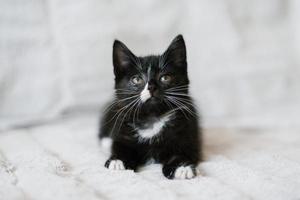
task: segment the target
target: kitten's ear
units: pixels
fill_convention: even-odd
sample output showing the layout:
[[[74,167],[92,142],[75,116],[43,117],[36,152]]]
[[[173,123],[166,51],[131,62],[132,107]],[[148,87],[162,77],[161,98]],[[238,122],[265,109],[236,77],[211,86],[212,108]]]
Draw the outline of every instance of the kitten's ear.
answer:
[[[186,67],[186,48],[184,40],[182,35],[178,35],[173,39],[171,43],[167,49],[164,53],[164,56],[166,56],[168,61],[177,66],[182,66]]]
[[[117,75],[127,70],[131,63],[132,59],[136,59],[135,55],[127,48],[125,44],[118,40],[115,40],[113,46],[113,59],[114,71],[115,75]]]

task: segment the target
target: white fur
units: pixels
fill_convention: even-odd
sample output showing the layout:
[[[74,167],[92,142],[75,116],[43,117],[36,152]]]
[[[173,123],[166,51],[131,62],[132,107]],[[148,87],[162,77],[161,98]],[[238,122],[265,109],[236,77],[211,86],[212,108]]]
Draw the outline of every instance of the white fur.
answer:
[[[108,169],[113,170],[125,170],[125,168],[123,162],[121,160],[117,160],[117,159],[115,160],[111,160],[109,165],[108,168]]]
[[[138,135],[144,139],[149,139],[155,136],[160,133],[163,128],[170,119],[171,117],[171,115],[166,115],[158,120],[157,122],[153,123],[152,127],[147,129],[138,129]]]
[[[151,95],[148,89],[148,83],[147,83],[142,91],[140,95],[140,98],[142,102],[146,102],[151,96]]]
[[[109,150],[111,147],[112,143],[112,139],[110,138],[103,138],[99,141],[101,141],[101,145],[104,149]]]
[[[196,175],[193,172],[192,168],[190,167],[192,166],[181,166],[177,168],[175,172],[174,177],[176,179],[190,179],[194,177]]]

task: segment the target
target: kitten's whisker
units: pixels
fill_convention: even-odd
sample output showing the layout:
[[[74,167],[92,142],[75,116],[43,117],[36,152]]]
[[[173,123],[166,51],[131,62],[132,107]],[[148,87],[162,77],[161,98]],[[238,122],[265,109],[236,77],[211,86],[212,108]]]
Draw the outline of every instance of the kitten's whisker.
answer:
[[[165,91],[169,91],[182,89],[180,90],[182,90],[190,88],[187,86],[184,87],[176,88],[170,88]]]
[[[174,109],[172,105],[168,102],[168,99],[164,99],[164,101],[171,110],[173,110]]]
[[[186,119],[190,119],[189,118],[185,113],[183,108],[176,102],[172,99],[168,97],[167,97],[169,101],[173,103],[175,106],[176,104],[176,107],[180,109],[180,110],[186,118]]]
[[[138,94],[139,92],[138,91],[130,90],[115,90],[114,94]]]
[[[130,108],[133,103],[134,105],[135,101],[135,100],[131,102],[125,107],[125,110],[124,107],[123,107],[122,111],[118,111],[117,113],[119,113],[115,121],[112,129],[111,130],[111,135],[115,135],[116,134],[114,130],[116,126],[116,125],[118,122],[119,117],[123,114],[121,113],[124,113],[128,107]],[[122,125],[121,123],[120,126]]]
[[[185,84],[183,85],[176,86],[173,88],[185,87],[185,86],[189,86],[189,84]]]
[[[136,122],[135,120],[135,117],[138,117],[136,115],[137,113],[135,112],[138,112],[139,107],[141,104],[141,100],[139,99],[138,103],[135,109],[133,117],[133,122],[134,126]],[[138,121],[138,118],[137,119]]]
[[[178,101],[174,100],[178,105],[180,107],[184,110],[189,114],[193,116],[195,116],[191,110],[185,105],[181,103]]]
[[[181,107],[176,107],[174,108],[171,103],[170,103],[168,99],[165,100],[167,101],[165,101],[170,109],[172,109],[168,112],[173,113],[176,111],[181,109]]]
[[[174,100],[179,104],[183,106],[187,112],[188,112],[192,115],[196,117],[198,117],[197,113],[196,113],[187,106],[188,105],[192,107],[194,108],[194,105],[192,104],[193,103],[182,101],[186,99],[178,98],[173,98],[173,100]],[[186,103],[187,105],[185,105]]]
[[[194,106],[191,101],[190,101],[187,99],[177,97],[171,96],[172,97],[168,97],[178,104],[184,108],[187,112],[196,117],[198,116],[197,113],[196,113],[192,110],[186,105],[192,106],[190,107],[194,108]]]
[[[140,92],[136,91],[131,91],[133,90],[129,91],[116,91],[113,93],[118,94],[137,94]]]
[[[115,100],[109,105],[105,108],[104,107],[104,111],[102,112],[106,113],[107,112],[113,107],[117,104],[122,102],[133,98],[138,96],[140,95],[136,95],[122,99],[118,100]]]
[[[184,85],[183,85],[172,87],[166,90],[172,89],[176,89],[179,88],[188,87],[190,85],[186,84]]]
[[[134,100],[135,103],[131,105],[124,115],[119,126],[119,128],[117,132],[119,132],[123,123],[123,122],[129,112],[129,117],[131,113],[136,104],[139,102],[139,98],[135,99],[137,100]]]
[[[125,91],[119,90],[121,91],[116,91],[114,92],[118,94],[121,93],[129,93],[129,94],[133,93],[137,94],[138,92],[130,90],[127,91],[123,90]]]
[[[104,113],[108,111],[109,109],[110,111],[110,108],[114,106],[117,102],[117,100],[115,100],[112,102],[104,108],[103,107],[103,111]]]
[[[137,119],[139,119],[139,115],[141,110],[142,105],[141,107],[142,103],[141,100],[138,106],[139,106],[137,113]]]
[[[190,99],[179,97],[171,96],[178,100],[182,101],[187,104],[194,108],[195,107],[192,100]]]
[[[135,95],[122,99],[118,100],[118,102],[121,102],[126,101],[130,99],[138,97],[140,95]]]
[[[105,108],[103,112],[106,113],[110,110],[116,105],[124,101],[126,101],[133,98],[139,96],[137,95],[135,96],[134,96],[126,98],[120,100],[116,100],[111,103],[110,105]]]
[[[119,116],[119,113],[123,111],[125,109],[129,107],[134,101],[131,102],[121,108],[119,108],[121,109],[117,111],[112,118],[105,123],[106,124],[107,124],[113,120],[118,114]]]
[[[170,96],[171,98],[182,101],[182,102],[187,104],[194,108],[195,106],[194,107],[194,103],[191,99],[179,98],[181,97]]]
[[[172,96],[173,99],[174,97],[174,99],[179,101],[183,103],[185,103],[189,105],[194,108],[194,105],[192,100],[190,99],[183,98],[179,97],[176,97]]]
[[[166,92],[177,92],[186,93],[187,95],[188,88],[184,88],[183,89],[179,89],[169,90],[164,91]]]
[[[187,86],[182,86],[169,88],[165,90],[165,91],[169,92],[183,90],[188,90],[189,88],[188,84]]]
[[[167,115],[173,113],[174,113],[178,110],[180,110],[180,107],[174,108],[166,99],[165,103],[166,101],[167,105],[171,110],[166,113],[165,115]]]
[[[182,93],[172,92],[166,92],[164,93],[174,96],[172,95],[177,96],[181,96],[190,97],[190,95]]]
[[[115,91],[126,91],[131,92],[133,90],[125,89],[115,89]]]

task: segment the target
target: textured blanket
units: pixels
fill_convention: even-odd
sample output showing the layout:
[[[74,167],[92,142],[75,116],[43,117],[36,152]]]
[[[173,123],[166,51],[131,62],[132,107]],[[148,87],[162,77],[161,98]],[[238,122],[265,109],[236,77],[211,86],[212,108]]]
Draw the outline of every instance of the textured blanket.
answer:
[[[97,137],[97,118],[93,116],[65,118],[59,121],[33,128],[27,128],[0,133],[0,200],[63,200],[70,199],[74,200],[147,199],[220,199],[240,200],[247,199],[280,199],[284,200],[295,199],[300,199],[300,137],[298,131],[246,130],[233,130],[223,129],[205,130],[204,139],[205,161],[199,165],[199,175],[193,180],[169,180],[163,177],[160,165],[154,164],[147,166],[138,173],[129,170],[123,171],[110,171],[102,166],[108,156],[106,151],[100,147]]]

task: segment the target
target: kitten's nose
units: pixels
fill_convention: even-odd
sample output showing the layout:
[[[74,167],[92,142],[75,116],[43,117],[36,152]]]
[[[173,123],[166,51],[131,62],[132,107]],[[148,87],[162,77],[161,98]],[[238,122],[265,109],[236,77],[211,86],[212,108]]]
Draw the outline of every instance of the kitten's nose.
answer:
[[[157,89],[156,88],[155,84],[151,83],[149,83],[148,85],[148,89],[150,92],[152,96],[153,92]]]

